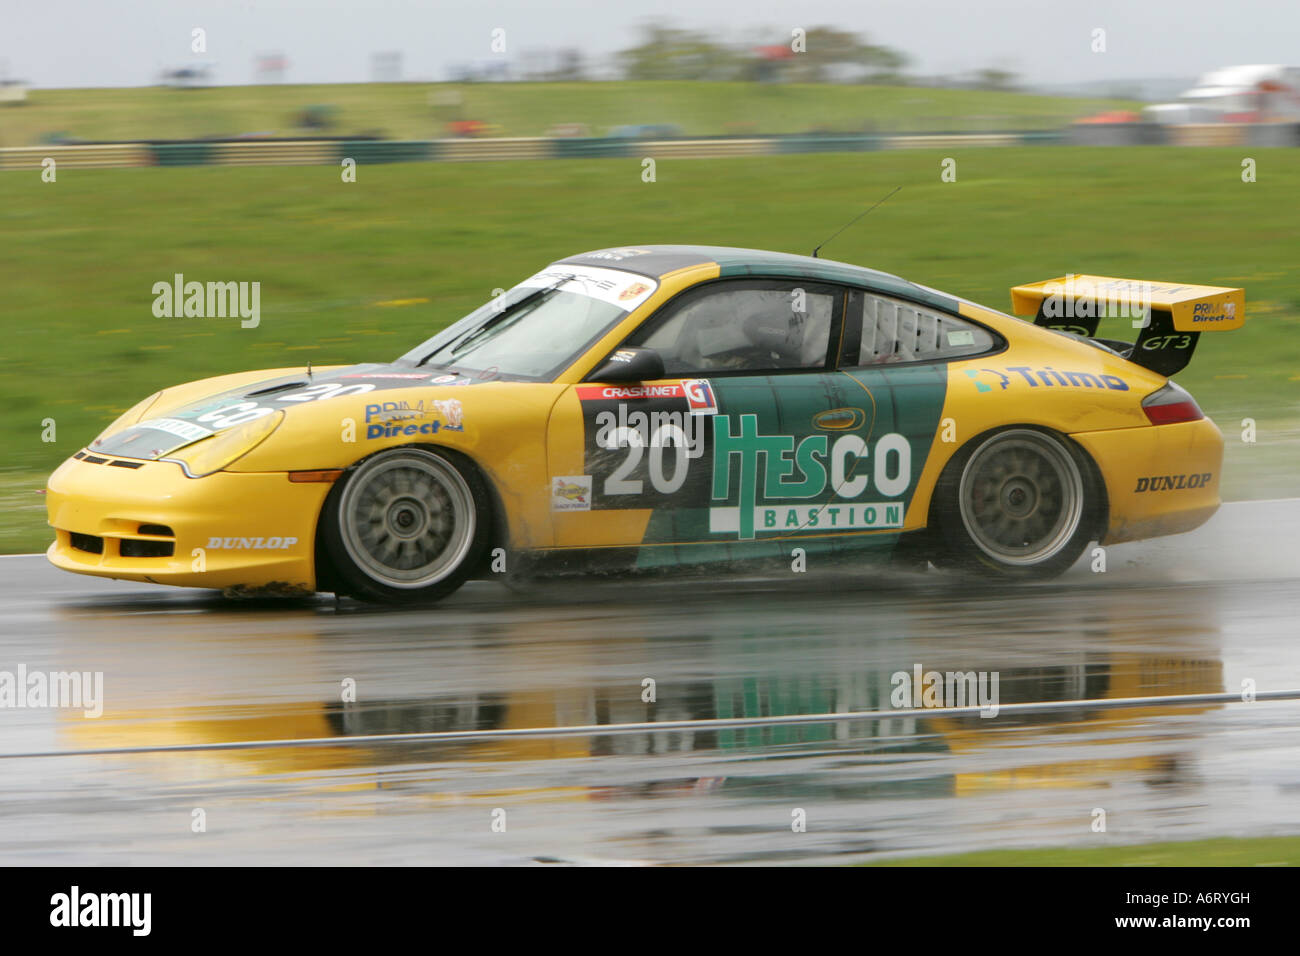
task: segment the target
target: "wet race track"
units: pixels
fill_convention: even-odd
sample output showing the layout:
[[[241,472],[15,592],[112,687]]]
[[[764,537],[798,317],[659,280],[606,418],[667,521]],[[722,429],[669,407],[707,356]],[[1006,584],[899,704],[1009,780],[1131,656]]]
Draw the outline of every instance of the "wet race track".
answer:
[[[793,574],[764,580],[569,582],[515,589],[475,582],[436,609],[391,611],[328,599],[238,602],[199,592],[93,579],[57,572],[40,557],[0,558],[0,670],[103,671],[103,714],[93,719],[76,709],[0,709],[0,858],[7,864],[257,863],[278,864],[845,862],[999,847],[1125,843],[1300,831],[1300,701],[1069,706],[1023,713],[870,717],[809,724],[716,725],[735,718],[890,710],[895,672],[996,672],[1001,705],[1240,691],[1246,678],[1263,691],[1300,688],[1300,500],[1228,505],[1198,533],[1108,549],[1105,574],[1083,562],[1060,581],[1029,587],[971,587],[943,575]],[[688,720],[672,729],[528,737],[518,729]],[[345,743],[350,737],[452,731],[497,731],[483,736]],[[226,743],[323,738],[326,744],[239,749]],[[1107,810],[1107,833],[1092,832],[1094,808]],[[198,808],[207,831],[193,832]],[[791,829],[801,809],[807,830]]]

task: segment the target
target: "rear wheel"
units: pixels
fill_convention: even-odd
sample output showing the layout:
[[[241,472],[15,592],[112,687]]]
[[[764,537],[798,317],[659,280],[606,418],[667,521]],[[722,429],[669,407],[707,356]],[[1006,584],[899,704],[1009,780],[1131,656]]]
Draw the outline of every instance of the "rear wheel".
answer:
[[[472,464],[457,454],[443,450],[408,447],[385,450],[365,460],[331,491],[322,514],[322,537],[340,590],[363,601],[393,604],[425,603],[441,598],[457,589],[481,562],[489,539],[490,510],[486,486]]]
[[[1089,462],[1064,439],[1051,433],[1025,428],[1011,428],[979,439],[952,460],[936,488],[936,513],[946,552],[937,563],[1006,578],[1050,578],[1063,572],[1075,562],[1090,540],[1095,526],[1096,501]]]

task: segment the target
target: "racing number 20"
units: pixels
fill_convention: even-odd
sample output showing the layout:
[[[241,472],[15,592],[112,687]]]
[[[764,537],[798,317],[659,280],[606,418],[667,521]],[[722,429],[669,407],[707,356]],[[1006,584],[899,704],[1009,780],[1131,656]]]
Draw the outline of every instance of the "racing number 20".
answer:
[[[666,422],[656,428],[650,438],[649,449],[648,472],[653,489],[662,494],[672,494],[679,490],[685,482],[688,471],[688,455],[687,436],[680,426]],[[618,427],[610,435],[610,446],[616,448],[627,446],[628,455],[605,481],[603,491],[607,495],[641,494],[643,488],[643,480],[626,477],[636,469],[645,453],[644,439],[638,428]],[[665,475],[665,446],[674,448],[674,461],[670,478]]]

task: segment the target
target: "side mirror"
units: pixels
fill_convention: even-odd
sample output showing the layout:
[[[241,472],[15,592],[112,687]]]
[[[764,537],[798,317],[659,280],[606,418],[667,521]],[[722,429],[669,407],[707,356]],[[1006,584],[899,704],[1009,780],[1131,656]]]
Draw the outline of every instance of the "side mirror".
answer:
[[[666,378],[665,366],[661,355],[654,349],[635,347],[619,348],[588,378],[592,381],[606,383],[636,383]]]

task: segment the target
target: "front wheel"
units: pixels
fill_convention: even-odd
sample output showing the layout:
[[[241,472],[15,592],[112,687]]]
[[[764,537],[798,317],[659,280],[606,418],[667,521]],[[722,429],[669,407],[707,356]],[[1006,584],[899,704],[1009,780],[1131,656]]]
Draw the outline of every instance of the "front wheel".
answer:
[[[409,604],[436,601],[457,589],[481,562],[488,543],[490,512],[486,487],[473,465],[455,453],[412,447],[389,449],[366,459],[332,489],[322,513],[322,538],[341,592],[372,603]]]
[[[1060,574],[1073,565],[1089,542],[1095,527],[1096,500],[1089,463],[1067,441],[1050,433],[1026,428],[1011,428],[985,437],[957,455],[945,470],[936,490],[936,517],[945,548],[939,563],[1004,578],[1049,578]]]

